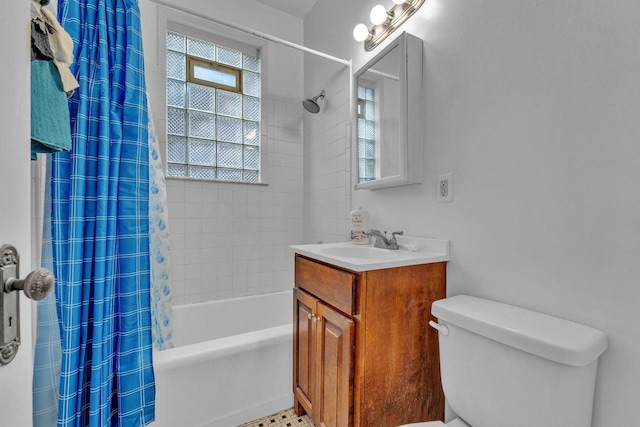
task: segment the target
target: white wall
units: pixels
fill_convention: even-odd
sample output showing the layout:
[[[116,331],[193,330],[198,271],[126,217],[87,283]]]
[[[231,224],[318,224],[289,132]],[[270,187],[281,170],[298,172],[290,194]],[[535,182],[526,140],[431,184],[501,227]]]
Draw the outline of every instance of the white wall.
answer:
[[[602,329],[609,335],[610,347],[601,359],[594,410],[594,427],[638,424],[634,408],[640,395],[640,334],[636,331],[640,321],[640,262],[640,142],[640,29],[635,19],[640,13],[640,3],[620,0],[605,4],[591,0],[489,1],[431,0],[402,28],[424,39],[424,179],[421,185],[373,191],[351,191],[352,206],[361,205],[370,211],[370,226],[388,230],[404,230],[406,234],[451,239],[452,260],[448,269],[448,295],[466,293],[503,301],[563,317]],[[342,57],[353,57],[355,71],[382,48],[368,54],[350,36],[354,25],[367,19],[370,8],[379,0],[320,0],[305,20],[305,45]],[[305,95],[337,81],[334,69],[328,64],[305,68]],[[453,172],[454,197],[451,203],[435,202],[436,174]],[[315,117],[305,116],[305,153],[321,148],[322,138],[308,138],[307,127]],[[329,216],[345,219],[349,206],[336,204]],[[305,191],[323,177],[305,172]],[[323,116],[325,128],[340,124],[340,117]],[[331,235],[336,231],[333,223],[313,233]]]
[[[270,292],[292,288],[292,258],[288,245],[302,241],[302,225],[303,181],[302,174],[303,148],[301,138],[303,59],[300,52],[203,21],[173,13],[177,18],[193,22],[203,31],[212,31],[231,39],[241,38],[246,43],[261,43],[267,58],[263,58],[262,115],[262,166],[267,185],[232,184],[167,178],[170,225],[173,303],[180,304]],[[163,4],[173,4],[198,15],[229,22],[298,43],[302,41],[302,21],[251,0],[236,1],[232,5],[194,0],[177,1],[163,0]],[[166,148],[164,90],[163,28],[162,19],[163,13],[153,1],[141,0],[141,5],[146,68],[150,99],[163,155]]]

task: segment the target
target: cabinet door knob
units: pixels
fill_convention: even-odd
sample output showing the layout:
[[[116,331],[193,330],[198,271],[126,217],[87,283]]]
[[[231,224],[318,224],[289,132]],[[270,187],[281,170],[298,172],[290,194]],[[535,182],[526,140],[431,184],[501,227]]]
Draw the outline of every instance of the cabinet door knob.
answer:
[[[308,313],[308,319],[311,320],[313,316],[312,315],[311,313]]]

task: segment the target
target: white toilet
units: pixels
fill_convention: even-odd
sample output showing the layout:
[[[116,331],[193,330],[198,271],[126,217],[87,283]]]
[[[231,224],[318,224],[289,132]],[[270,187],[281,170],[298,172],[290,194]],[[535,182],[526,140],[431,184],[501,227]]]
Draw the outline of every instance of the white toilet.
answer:
[[[408,424],[415,427],[590,427],[598,358],[607,348],[607,336],[601,331],[559,318],[488,300],[462,295],[433,302],[432,313],[439,320],[430,324],[439,331],[441,374],[444,393],[449,405],[458,417],[446,423],[440,421]]]

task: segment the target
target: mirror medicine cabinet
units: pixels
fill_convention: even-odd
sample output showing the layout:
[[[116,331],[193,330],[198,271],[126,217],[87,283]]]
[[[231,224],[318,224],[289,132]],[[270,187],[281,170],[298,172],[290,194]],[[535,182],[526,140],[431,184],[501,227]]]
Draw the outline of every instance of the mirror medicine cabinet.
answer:
[[[422,105],[422,67],[422,39],[404,32],[354,74],[354,104],[356,124],[354,131],[356,167],[357,172],[355,189],[377,189],[418,183],[422,181],[423,110]]]

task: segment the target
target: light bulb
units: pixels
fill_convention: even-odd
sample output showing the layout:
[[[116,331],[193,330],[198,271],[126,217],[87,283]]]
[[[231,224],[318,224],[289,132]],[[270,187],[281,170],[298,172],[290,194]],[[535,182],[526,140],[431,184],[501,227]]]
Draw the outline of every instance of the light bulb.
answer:
[[[394,4],[399,5],[405,3],[405,0],[392,0]]]
[[[365,41],[369,36],[369,30],[365,24],[360,23],[354,27],[353,34],[354,39],[359,42]]]
[[[387,12],[385,7],[381,5],[377,5],[372,8],[372,9],[370,13],[370,18],[371,22],[375,25],[377,25],[381,24],[386,21],[387,17]]]

